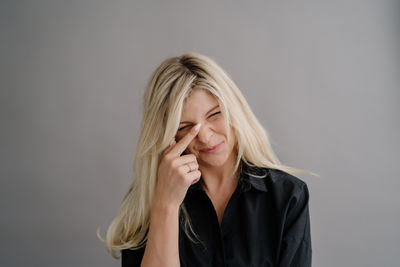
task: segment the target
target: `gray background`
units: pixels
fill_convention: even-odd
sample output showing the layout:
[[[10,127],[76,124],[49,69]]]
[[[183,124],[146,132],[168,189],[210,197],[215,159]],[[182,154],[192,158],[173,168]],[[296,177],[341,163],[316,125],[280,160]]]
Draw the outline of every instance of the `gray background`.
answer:
[[[1,1],[0,8],[1,141],[0,224],[1,237],[0,266],[119,266],[120,262],[111,258],[96,237],[96,228],[101,226],[102,234],[115,215],[120,202],[131,180],[133,159],[141,120],[140,107],[145,84],[154,68],[164,59],[188,51],[196,51],[210,56],[226,70],[241,89],[258,118],[270,133],[275,150],[285,164],[318,172],[322,177],[303,177],[309,186],[313,252],[313,266],[397,266],[400,247],[399,174],[400,98],[399,85],[400,9],[399,1],[316,1],[146,1]]]

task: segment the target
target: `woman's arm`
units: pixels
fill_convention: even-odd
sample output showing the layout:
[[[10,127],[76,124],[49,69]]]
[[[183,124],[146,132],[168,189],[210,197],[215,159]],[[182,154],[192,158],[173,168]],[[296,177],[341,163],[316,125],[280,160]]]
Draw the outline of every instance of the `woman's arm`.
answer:
[[[170,146],[163,152],[163,156],[159,166],[157,183],[151,211],[150,223],[147,242],[141,265],[143,267],[157,267],[161,266],[172,267],[180,267],[179,250],[179,208],[186,194],[188,187],[200,179],[201,173],[198,169],[198,164],[195,155],[191,154],[181,156],[193,138],[197,135],[200,125],[200,123],[194,127],[177,143],[173,141]]]
[[[287,214],[283,237],[283,242],[281,245],[281,251],[279,267],[311,267],[312,261],[312,251],[311,238],[310,225],[309,202],[309,191],[307,185],[303,182],[303,186],[298,188],[291,199],[290,203],[290,207]]]
[[[144,254],[141,265],[143,267],[152,266],[150,267],[165,266],[172,266],[170,267],[180,266],[178,241],[179,229],[179,207],[158,204],[152,208],[151,220],[148,234],[148,238]]]

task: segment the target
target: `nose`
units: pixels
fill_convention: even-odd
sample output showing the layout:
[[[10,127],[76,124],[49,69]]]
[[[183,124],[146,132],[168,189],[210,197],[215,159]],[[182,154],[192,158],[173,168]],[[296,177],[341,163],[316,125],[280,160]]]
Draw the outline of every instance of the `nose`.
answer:
[[[205,124],[201,123],[204,124],[201,126],[199,131],[197,135],[197,139],[201,142],[207,145],[207,146],[211,146],[213,144],[209,143],[211,142],[211,138],[214,132],[213,131],[210,126],[211,125]]]

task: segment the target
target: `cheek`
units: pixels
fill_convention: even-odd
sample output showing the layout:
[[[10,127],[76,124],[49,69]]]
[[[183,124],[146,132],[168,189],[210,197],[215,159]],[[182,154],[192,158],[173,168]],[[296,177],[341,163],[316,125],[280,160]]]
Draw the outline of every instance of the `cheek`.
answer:
[[[222,135],[227,136],[226,126],[223,120],[219,123],[215,125],[217,126],[215,128],[218,133]]]
[[[188,145],[187,150],[192,151],[196,151],[196,150],[194,146],[194,142],[193,141]]]
[[[221,117],[216,120],[216,124],[217,124],[219,128],[223,129],[225,132],[226,122],[223,117]]]

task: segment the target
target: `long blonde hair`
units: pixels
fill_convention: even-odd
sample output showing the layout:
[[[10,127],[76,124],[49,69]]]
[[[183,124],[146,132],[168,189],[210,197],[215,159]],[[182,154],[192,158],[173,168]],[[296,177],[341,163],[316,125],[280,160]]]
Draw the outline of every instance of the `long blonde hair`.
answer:
[[[97,233],[99,238],[106,243],[107,249],[114,258],[120,258],[115,252],[128,248],[139,248],[145,246],[150,222],[150,213],[157,180],[157,172],[161,154],[167,147],[176,134],[179,124],[184,101],[194,87],[205,89],[215,96],[219,103],[227,127],[233,126],[234,132],[237,139],[235,146],[237,157],[234,173],[239,166],[241,160],[252,166],[256,166],[277,169],[293,174],[313,173],[281,164],[272,149],[267,132],[254,115],[243,95],[228,74],[211,59],[198,53],[186,53],[178,57],[165,59],[153,73],[148,83],[144,97],[143,118],[135,156],[133,164],[134,176],[131,184],[123,199],[117,215],[113,220],[108,228],[105,240],[99,234],[99,228]],[[180,208],[180,213],[185,234],[193,241],[196,235],[191,227],[190,219],[183,203]]]

